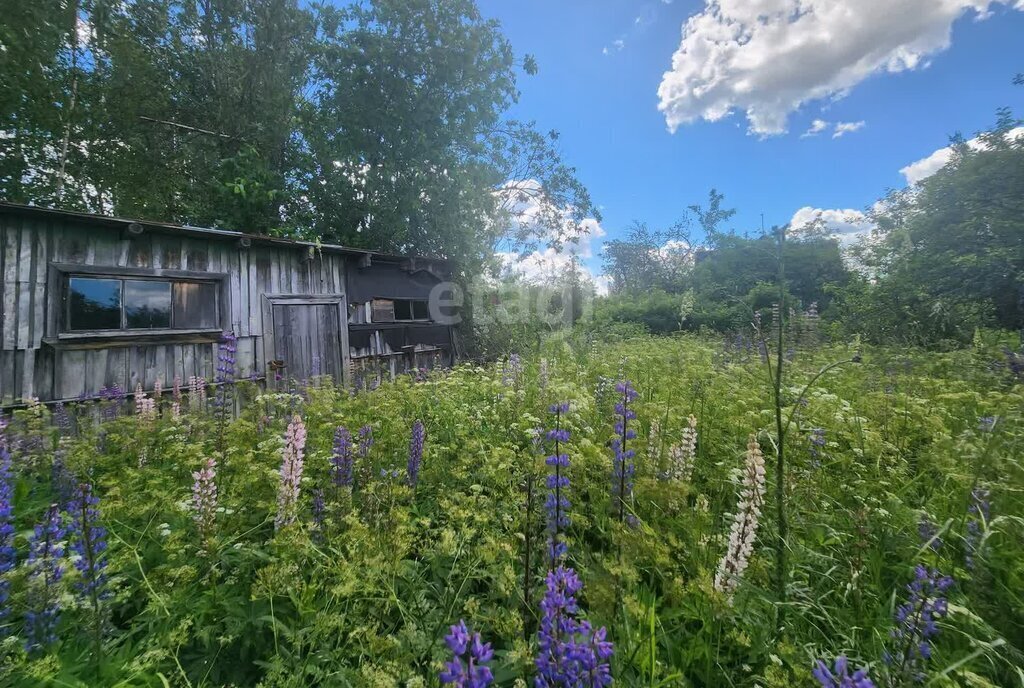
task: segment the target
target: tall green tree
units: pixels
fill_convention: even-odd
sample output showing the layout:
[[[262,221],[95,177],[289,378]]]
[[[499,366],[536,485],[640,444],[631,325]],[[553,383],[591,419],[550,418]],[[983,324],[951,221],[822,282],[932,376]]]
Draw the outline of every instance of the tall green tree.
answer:
[[[980,134],[976,145],[969,145],[959,136],[952,143],[953,155],[947,165],[912,188],[890,193],[878,206],[873,216],[877,227],[874,240],[861,248],[860,257],[875,279],[846,295],[848,324],[878,339],[908,338],[927,343],[941,339],[968,340],[977,326],[1024,328],[1024,136],[1019,128],[1022,122],[1003,109],[991,131]]]
[[[581,231],[583,218],[596,213],[585,189],[557,151],[557,136],[540,134],[532,124],[507,120],[505,113],[518,96],[517,77],[537,70],[533,58],[516,59],[498,24],[482,17],[472,0],[379,0],[340,7],[287,0],[153,0],[129,3],[112,0],[0,0],[7,21],[0,28],[3,92],[0,96],[0,198],[257,232],[278,232],[386,250],[439,254],[479,267],[502,236],[520,247],[539,240],[557,246]],[[516,222],[527,200],[533,209],[530,223]]]

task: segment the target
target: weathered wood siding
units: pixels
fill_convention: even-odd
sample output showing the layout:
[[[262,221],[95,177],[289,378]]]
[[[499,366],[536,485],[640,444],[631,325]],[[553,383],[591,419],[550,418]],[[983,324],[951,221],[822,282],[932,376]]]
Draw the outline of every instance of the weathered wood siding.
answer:
[[[60,315],[60,290],[46,288],[51,263],[130,268],[188,270],[228,274],[228,299],[221,309],[228,309],[230,326],[238,336],[237,369],[240,375],[266,375],[262,296],[284,294],[332,295],[345,293],[344,254],[311,252],[304,246],[277,246],[257,243],[246,249],[230,238],[184,236],[171,230],[146,229],[141,236],[129,238],[120,229],[30,213],[0,212],[0,305],[0,406],[35,397],[45,401],[95,395],[102,387],[117,384],[129,392],[139,384],[149,391],[159,377],[167,388],[176,375],[184,380],[193,375],[214,379],[216,364],[216,345],[211,343],[187,344],[144,343],[137,345],[102,348],[53,348],[42,340],[56,333]]]

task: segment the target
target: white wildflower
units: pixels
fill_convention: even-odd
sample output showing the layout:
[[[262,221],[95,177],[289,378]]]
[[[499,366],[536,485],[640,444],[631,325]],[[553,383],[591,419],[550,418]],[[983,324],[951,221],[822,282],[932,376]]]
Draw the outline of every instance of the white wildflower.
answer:
[[[720,562],[715,578],[714,585],[717,590],[731,596],[737,587],[741,577],[747,566],[755,541],[765,488],[765,471],[764,458],[755,436],[751,435],[749,439],[740,495],[729,539],[727,551]]]

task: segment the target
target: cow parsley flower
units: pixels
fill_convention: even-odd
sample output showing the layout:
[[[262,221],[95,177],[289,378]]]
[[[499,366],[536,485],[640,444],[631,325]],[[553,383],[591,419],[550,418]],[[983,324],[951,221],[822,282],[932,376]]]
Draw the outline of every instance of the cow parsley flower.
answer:
[[[483,643],[479,633],[470,633],[464,621],[460,620],[458,624],[450,626],[450,633],[445,636],[445,642],[453,656],[446,664],[439,676],[441,683],[446,685],[450,684],[462,688],[486,688],[493,680],[493,674],[487,663],[494,657],[490,643]]]
[[[813,677],[821,684],[822,688],[874,688],[874,684],[868,676],[867,668],[862,668],[851,674],[846,656],[840,655],[834,661],[834,671],[822,660],[818,660],[812,672]]]
[[[765,465],[761,449],[755,435],[751,434],[749,438],[739,500],[730,533],[727,550],[720,563],[714,581],[715,589],[730,596],[734,593],[749,562],[757,532],[765,488]]]
[[[295,522],[297,518],[297,509],[304,463],[304,452],[306,441],[306,428],[301,418],[296,414],[287,428],[285,438],[285,445],[282,452],[282,463],[279,475],[280,479],[277,507],[277,513],[275,519],[275,529],[279,530]]]
[[[595,631],[589,621],[577,619],[580,611],[576,597],[583,587],[575,571],[560,565],[547,573],[545,598],[540,603],[542,615],[538,632],[538,650],[535,664],[538,671],[535,681],[536,688],[552,688],[566,686],[593,688],[610,685],[612,680],[608,661],[613,653],[613,645],[608,639],[605,627]]]

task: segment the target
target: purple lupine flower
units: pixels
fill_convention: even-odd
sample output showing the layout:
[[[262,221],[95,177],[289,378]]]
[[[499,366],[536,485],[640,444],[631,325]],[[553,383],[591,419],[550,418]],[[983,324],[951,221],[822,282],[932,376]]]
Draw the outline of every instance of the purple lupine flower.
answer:
[[[918,534],[922,545],[928,545],[933,551],[938,552],[942,546],[942,538],[938,536],[939,530],[938,526],[931,521],[927,514],[922,514],[918,524]]]
[[[102,405],[102,420],[111,420],[118,417],[121,412],[123,403],[126,397],[124,390],[119,385],[115,384],[110,386],[104,386],[99,393]]]
[[[506,387],[515,387],[521,375],[523,368],[522,360],[517,353],[513,353],[509,357],[507,361],[502,368],[502,384]]]
[[[56,642],[56,628],[60,618],[59,594],[58,585],[64,573],[61,561],[64,554],[63,540],[65,533],[59,507],[55,503],[48,508],[45,521],[36,525],[29,541],[29,610],[25,615],[25,647],[27,652],[36,653]]]
[[[297,508],[304,463],[304,452],[306,440],[306,428],[301,418],[296,414],[287,428],[284,448],[282,452],[282,464],[279,474],[280,478],[277,513],[275,519],[275,530],[279,530],[295,522],[297,517]]]
[[[2,429],[0,429],[0,638],[4,635],[3,621],[10,612],[8,605],[9,593],[9,582],[4,575],[14,567],[16,556],[14,545],[13,502],[13,475],[11,461],[11,457],[4,440]]]
[[[367,424],[359,428],[358,435],[358,454],[359,458],[363,459],[367,458],[374,443],[373,433],[371,425]]]
[[[968,508],[968,520],[966,525],[965,546],[965,564],[969,571],[974,571],[976,564],[976,557],[984,554],[982,544],[982,534],[990,520],[991,510],[989,490],[976,486],[972,491],[970,504]]]
[[[73,433],[73,422],[69,412],[63,402],[58,402],[54,409],[54,415],[56,424],[62,436],[71,436]]]
[[[194,482],[192,488],[192,504],[193,518],[200,536],[201,548],[205,549],[214,532],[218,497],[218,490],[216,482],[216,460],[208,457],[199,471],[191,472]]]
[[[107,580],[105,572],[107,562],[104,553],[107,549],[106,529],[100,525],[99,499],[93,494],[92,485],[88,483],[83,483],[77,486],[74,496],[68,507],[71,523],[68,532],[72,537],[71,549],[78,556],[73,562],[80,575],[75,586],[82,598],[91,603],[94,611],[98,615],[98,602],[106,597],[105,585]]]
[[[223,416],[231,405],[232,399],[232,390],[235,380],[235,370],[237,347],[237,336],[231,331],[224,331],[218,344],[218,365],[216,371],[215,381],[218,385],[216,391],[215,404],[218,414]]]
[[[573,569],[559,565],[557,569],[549,571],[546,580],[546,592],[541,604],[542,617],[538,631],[538,651],[535,663],[538,673],[534,681],[537,688],[552,688],[565,686],[598,687],[610,685],[612,680],[608,661],[613,653],[613,644],[606,639],[605,627],[594,631],[589,621],[578,621],[579,608],[576,597],[582,588],[582,583]]]
[[[333,451],[330,461],[331,465],[332,481],[337,488],[351,488],[353,484],[353,470],[354,458],[351,433],[343,426],[339,426],[335,429]]]
[[[51,464],[51,488],[54,494],[58,499],[59,503],[66,504],[72,500],[75,482],[75,478],[71,470],[67,467],[64,459],[66,450],[62,448],[58,448],[54,453]]]
[[[834,671],[822,660],[818,660],[812,674],[824,688],[874,688],[874,684],[868,676],[867,668],[862,668],[851,674],[846,656],[840,655],[834,661]]]
[[[629,405],[639,396],[629,380],[616,384],[616,391],[621,396],[615,406],[616,420],[614,427],[615,437],[611,443],[615,456],[613,462],[612,491],[614,500],[618,503],[618,521],[624,521],[626,516],[626,503],[632,496],[635,451],[628,448],[628,441],[636,437],[636,432],[629,427],[629,421],[636,418],[636,414]]]
[[[561,537],[562,532],[571,524],[567,511],[572,504],[565,495],[570,485],[570,480],[566,473],[570,464],[568,454],[562,452],[561,444],[569,440],[571,434],[561,426],[561,416],[569,411],[568,401],[550,405],[549,411],[555,415],[555,427],[546,433],[547,440],[553,443],[553,453],[545,458],[545,464],[553,468],[546,480],[546,486],[549,491],[545,504],[547,514],[548,552],[553,566],[565,556],[567,548]]]
[[[486,688],[493,680],[493,673],[486,663],[494,657],[490,643],[483,643],[479,633],[471,634],[464,621],[460,620],[458,624],[450,626],[450,633],[445,636],[445,641],[453,656],[439,676],[441,684],[451,684],[460,688]]]
[[[407,478],[409,486],[415,488],[418,482],[423,453],[425,436],[425,428],[423,424],[420,420],[416,420],[413,425],[408,457],[407,464]]]
[[[894,652],[886,652],[885,659],[895,683],[922,682],[926,676],[925,667],[932,654],[930,641],[939,633],[937,622],[948,614],[948,605],[944,595],[953,583],[953,579],[919,565],[915,569],[915,579],[906,586],[909,593],[908,601],[899,606],[895,614],[896,628],[889,633],[894,642]]]

